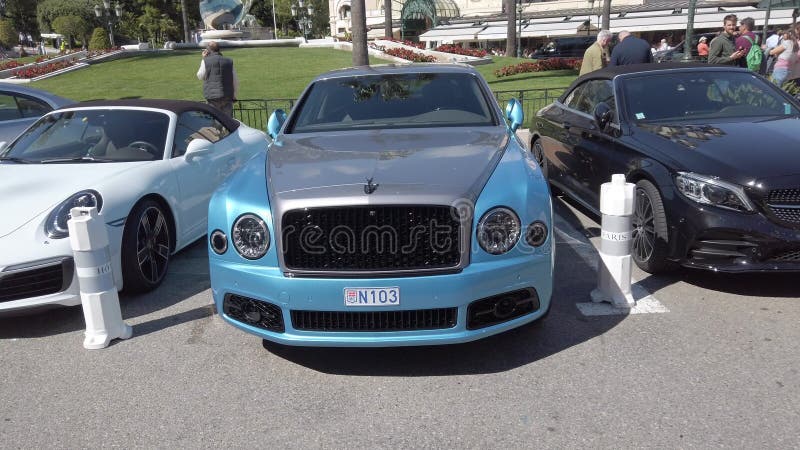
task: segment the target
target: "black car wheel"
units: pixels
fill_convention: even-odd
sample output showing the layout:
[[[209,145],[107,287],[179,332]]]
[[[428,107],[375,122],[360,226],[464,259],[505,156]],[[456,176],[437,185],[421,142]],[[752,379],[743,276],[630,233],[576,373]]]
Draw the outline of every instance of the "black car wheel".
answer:
[[[545,178],[548,179],[548,166],[547,161],[544,154],[544,150],[540,139],[535,139],[532,144],[532,153],[534,158],[540,167]]]
[[[643,270],[649,273],[655,273],[667,271],[674,268],[674,264],[667,260],[668,250],[668,231],[665,212],[659,191],[652,183],[646,180],[642,180],[636,183],[636,196],[633,219],[632,254],[635,263]]]
[[[160,205],[152,200],[145,200],[138,203],[127,218],[122,241],[122,268],[125,291],[134,293],[150,291],[161,283],[166,275],[171,253],[171,241],[170,237],[171,227],[167,216]]]

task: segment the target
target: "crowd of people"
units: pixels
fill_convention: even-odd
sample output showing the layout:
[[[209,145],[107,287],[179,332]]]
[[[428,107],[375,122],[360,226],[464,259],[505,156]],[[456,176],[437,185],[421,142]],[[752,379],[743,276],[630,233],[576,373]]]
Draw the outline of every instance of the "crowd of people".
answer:
[[[755,20],[749,17],[738,20],[736,15],[731,14],[724,17],[722,31],[709,42],[706,36],[700,36],[697,46],[698,58],[711,64],[731,65],[748,68],[767,76],[778,86],[788,88],[787,81],[800,85],[800,22],[787,29],[780,29],[761,44],[755,32]],[[607,66],[650,63],[654,62],[653,55],[657,52],[671,49],[665,38],[653,46],[646,41],[633,35],[627,31],[619,31],[618,42],[609,53],[609,46],[613,37],[612,33],[602,29],[597,35],[597,41],[585,51],[580,73],[582,75]]]

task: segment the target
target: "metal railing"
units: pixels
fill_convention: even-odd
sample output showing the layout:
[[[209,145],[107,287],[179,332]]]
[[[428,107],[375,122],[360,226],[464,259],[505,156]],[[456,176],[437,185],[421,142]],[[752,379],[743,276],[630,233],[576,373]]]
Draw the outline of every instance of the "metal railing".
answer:
[[[243,99],[234,103],[233,113],[235,118],[254,128],[265,130],[269,116],[274,110],[280,108],[287,112],[294,106],[296,99]],[[525,123],[523,127],[527,126],[538,110],[555,100],[563,93],[566,87],[557,87],[553,88],[496,91],[492,92],[503,111],[509,99],[516,98],[522,104],[525,117]]]

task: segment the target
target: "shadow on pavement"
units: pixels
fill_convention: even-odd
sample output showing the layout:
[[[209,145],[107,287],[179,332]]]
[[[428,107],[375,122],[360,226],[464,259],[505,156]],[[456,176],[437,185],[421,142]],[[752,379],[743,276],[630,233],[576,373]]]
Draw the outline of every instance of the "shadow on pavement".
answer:
[[[437,376],[502,372],[535,362],[601,335],[624,320],[625,316],[584,317],[576,308],[575,303],[589,301],[590,292],[596,285],[595,272],[575,250],[572,246],[559,244],[556,253],[554,289],[550,314],[544,319],[504,333],[469,343],[442,346],[374,348],[336,348],[294,347],[265,342],[265,347],[272,353],[287,360],[324,373],[364,376]],[[558,214],[571,214],[568,208]]]
[[[205,239],[200,239],[175,255],[165,281],[155,290],[141,295],[131,295],[120,292],[120,303],[123,319],[127,319],[146,315],[174,305],[210,287],[206,250]],[[78,331],[85,329],[82,307],[39,309],[0,316],[0,339],[29,338],[49,336]],[[203,314],[196,314],[189,312],[154,321],[164,326],[158,329],[201,318]],[[138,329],[145,324],[140,324],[135,327],[134,334],[147,334],[156,331],[151,324],[142,330]],[[176,273],[178,267],[188,265],[196,268],[196,273]],[[206,258],[205,264],[200,263],[202,258]],[[193,260],[198,260],[198,264],[191,264]]]

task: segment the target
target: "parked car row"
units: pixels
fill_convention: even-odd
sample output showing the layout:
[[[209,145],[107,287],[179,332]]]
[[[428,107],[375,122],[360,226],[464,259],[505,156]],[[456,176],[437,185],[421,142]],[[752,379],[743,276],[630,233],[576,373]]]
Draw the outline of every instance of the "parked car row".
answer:
[[[521,104],[512,99],[502,111],[484,79],[469,66],[427,64],[346,69],[320,75],[306,88],[289,114],[277,109],[270,117],[266,135],[227,117],[212,107],[194,102],[147,100],[80,103],[48,113],[0,151],[0,174],[10,188],[1,200],[9,213],[0,222],[0,311],[81,302],[65,227],[71,206],[95,206],[102,212],[111,236],[112,266],[119,288],[139,292],[157,287],[164,278],[172,254],[203,235],[207,235],[212,293],[218,314],[231,325],[268,341],[304,346],[397,346],[459,343],[482,338],[546,317],[551,304],[554,252],[551,188],[598,214],[600,185],[619,172],[636,185],[632,259],[642,269],[656,274],[680,266],[718,271],[800,271],[800,160],[794,156],[800,112],[797,100],[746,69],[670,63],[606,68],[578,78],[562,96],[533,117],[531,151],[527,151],[515,132],[524,121]]]

